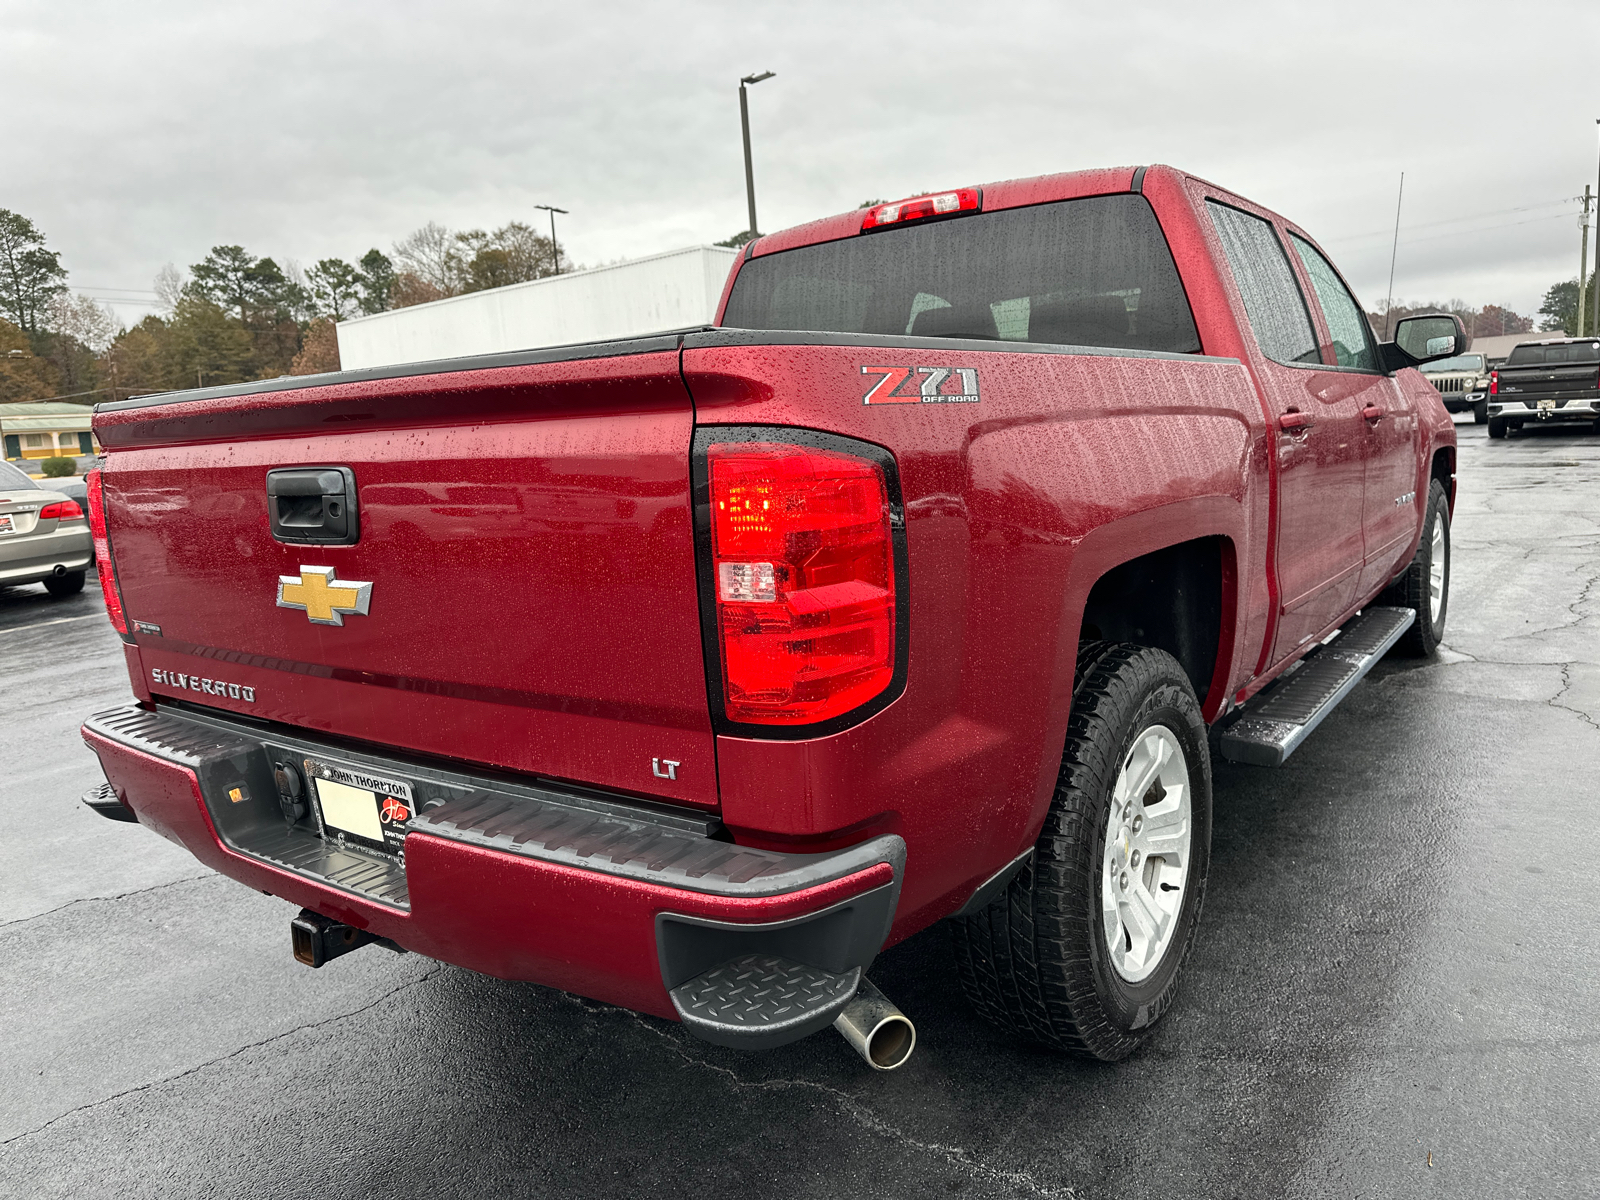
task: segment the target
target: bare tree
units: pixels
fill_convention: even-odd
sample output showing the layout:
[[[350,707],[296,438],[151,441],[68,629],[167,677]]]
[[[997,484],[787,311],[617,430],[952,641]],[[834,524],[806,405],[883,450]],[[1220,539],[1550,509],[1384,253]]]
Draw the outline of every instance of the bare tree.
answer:
[[[102,353],[109,347],[123,327],[109,309],[86,296],[63,293],[53,297],[47,319],[50,332],[68,337],[97,354]]]
[[[397,274],[409,274],[444,296],[458,295],[465,289],[463,263],[456,238],[444,227],[436,222],[430,222],[395,244],[393,258]]]
[[[162,316],[171,319],[182,296],[185,282],[184,275],[171,263],[167,263],[156,275],[154,285],[158,306]]]

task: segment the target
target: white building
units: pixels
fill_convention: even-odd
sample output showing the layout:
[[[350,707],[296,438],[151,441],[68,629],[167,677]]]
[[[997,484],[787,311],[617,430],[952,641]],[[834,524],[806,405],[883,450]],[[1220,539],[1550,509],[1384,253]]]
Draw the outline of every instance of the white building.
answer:
[[[92,406],[57,402],[16,402],[0,404],[0,440],[3,444],[4,458],[12,460],[35,460],[58,456],[77,457],[99,453],[99,448],[89,427],[93,412]]]
[[[341,368],[348,370],[632,336],[711,323],[727,276],[740,251],[724,247],[696,246],[605,266],[469,294],[349,320],[336,325]]]

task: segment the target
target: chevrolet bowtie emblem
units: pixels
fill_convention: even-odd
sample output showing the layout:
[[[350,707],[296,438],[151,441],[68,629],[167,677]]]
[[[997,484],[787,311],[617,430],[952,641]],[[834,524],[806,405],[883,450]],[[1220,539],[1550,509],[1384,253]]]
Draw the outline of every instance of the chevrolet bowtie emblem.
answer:
[[[299,576],[279,576],[277,603],[279,607],[304,610],[312,623],[343,626],[345,614],[368,615],[373,583],[336,579],[336,568],[301,565]]]

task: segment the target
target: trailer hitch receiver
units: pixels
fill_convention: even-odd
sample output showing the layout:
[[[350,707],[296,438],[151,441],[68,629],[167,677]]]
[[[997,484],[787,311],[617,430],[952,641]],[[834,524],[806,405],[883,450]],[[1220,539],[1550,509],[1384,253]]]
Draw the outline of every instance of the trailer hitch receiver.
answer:
[[[330,960],[380,940],[374,935],[328,918],[307,909],[303,909],[291,923],[291,936],[293,955],[298,962],[313,968],[319,968]]]

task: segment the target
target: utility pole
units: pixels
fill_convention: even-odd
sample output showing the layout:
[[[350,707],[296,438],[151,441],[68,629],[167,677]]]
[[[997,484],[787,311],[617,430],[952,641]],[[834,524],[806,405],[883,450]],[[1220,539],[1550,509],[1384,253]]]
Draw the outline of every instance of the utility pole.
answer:
[[[774,72],[766,71],[760,74],[741,77],[739,95],[749,222],[748,231],[752,240],[758,236],[756,208],[753,179],[753,170],[748,112],[747,87],[774,76]]]
[[[1593,273],[1593,277],[1600,277],[1600,219],[1597,219],[1597,235],[1595,239],[1596,268]],[[1600,297],[1596,299],[1594,320],[1596,335],[1600,337]],[[1597,132],[1600,132],[1600,118],[1596,118]],[[1600,180],[1600,165],[1597,165],[1597,180]],[[1596,199],[1600,205],[1600,192],[1597,192]],[[1583,336],[1581,326],[1578,335]],[[1599,212],[1596,218],[1600,218]],[[1599,158],[1596,163],[1600,163]]]
[[[1588,262],[1589,220],[1591,201],[1591,187],[1586,184],[1582,204],[1580,223],[1582,242],[1580,256],[1580,270],[1578,281],[1576,336],[1582,336],[1586,325],[1587,269]]]
[[[547,211],[550,215],[552,255],[554,269],[552,274],[559,275],[559,252],[556,240],[555,217],[557,213],[568,215],[568,210],[542,204],[533,206],[537,209]]]

